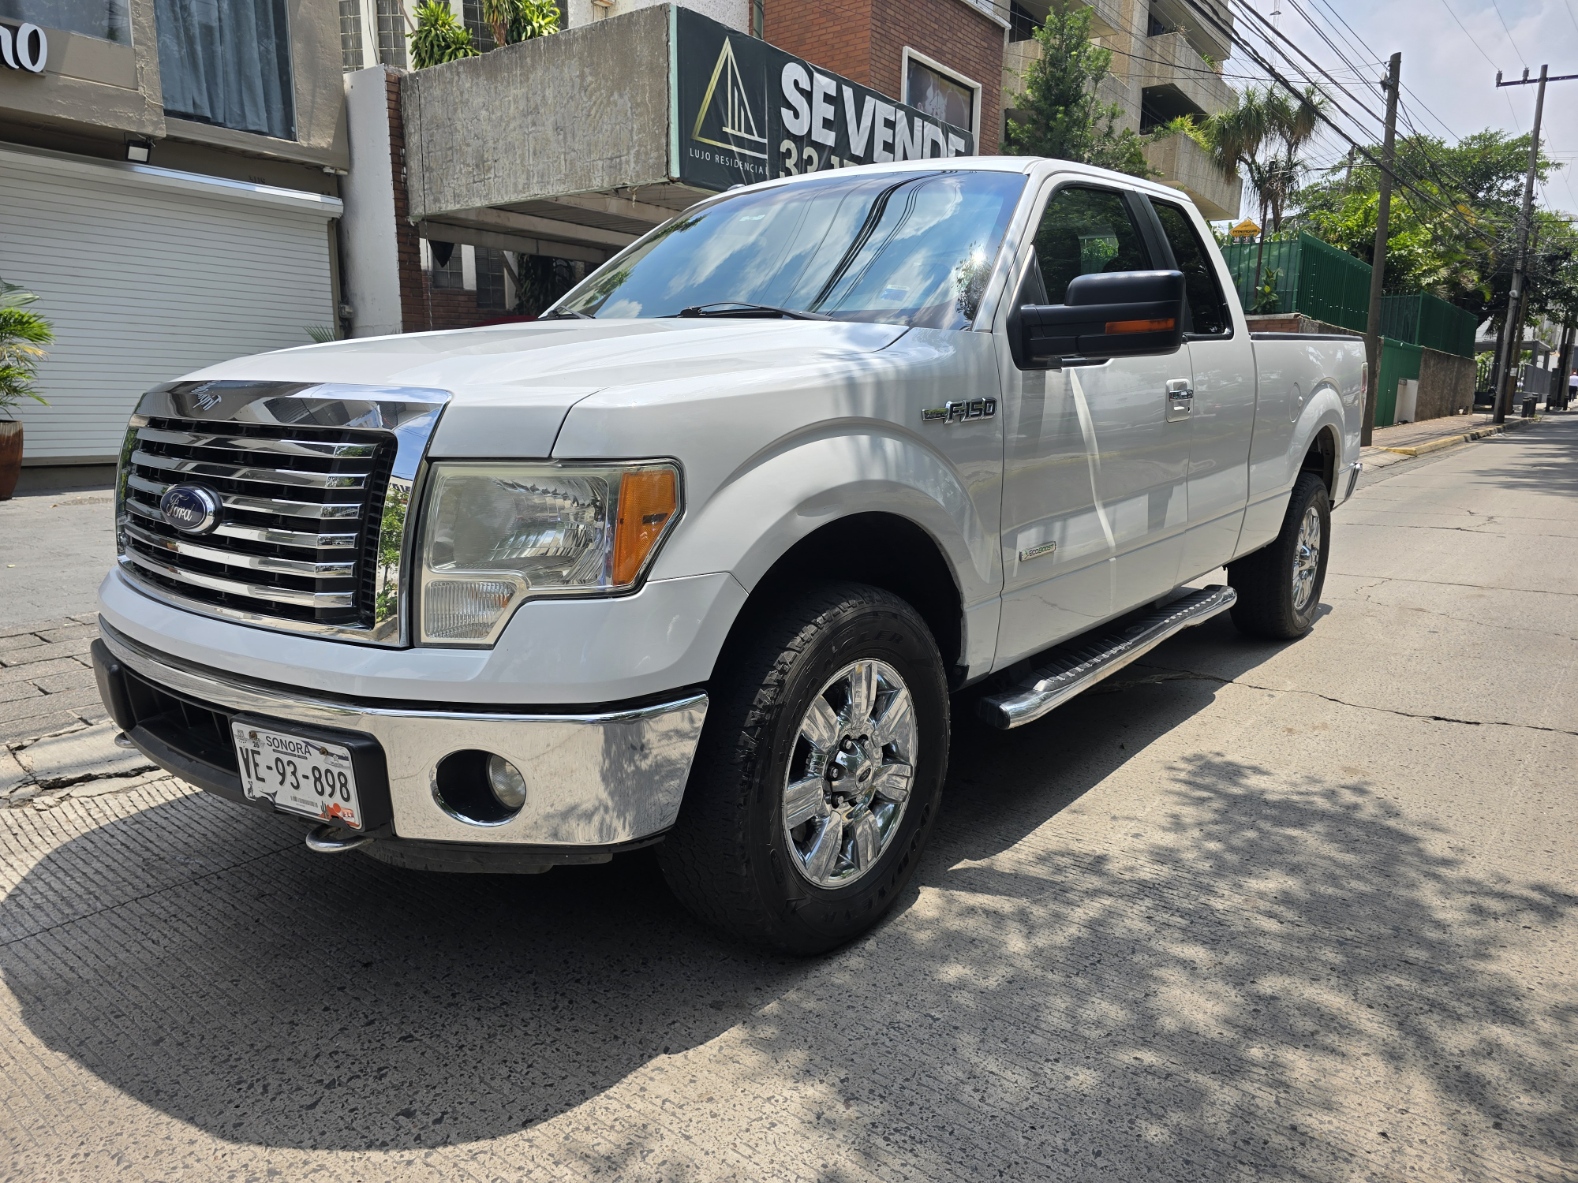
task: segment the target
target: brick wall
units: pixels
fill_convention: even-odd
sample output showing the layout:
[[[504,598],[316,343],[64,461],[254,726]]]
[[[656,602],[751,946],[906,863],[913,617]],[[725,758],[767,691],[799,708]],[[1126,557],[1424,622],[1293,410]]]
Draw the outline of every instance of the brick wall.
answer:
[[[394,199],[402,326],[403,332],[467,327],[500,318],[501,312],[496,308],[478,308],[475,292],[455,289],[433,289],[428,274],[421,265],[420,237],[409,218],[409,206],[406,188],[405,145],[400,94],[400,71],[386,68],[391,154],[391,171],[395,180]]]
[[[782,49],[897,99],[903,96],[903,51],[906,46],[983,86],[979,151],[986,155],[997,152],[1001,130],[1001,87],[1005,30],[965,0],[843,0],[833,5],[824,0],[765,0],[765,39]]]

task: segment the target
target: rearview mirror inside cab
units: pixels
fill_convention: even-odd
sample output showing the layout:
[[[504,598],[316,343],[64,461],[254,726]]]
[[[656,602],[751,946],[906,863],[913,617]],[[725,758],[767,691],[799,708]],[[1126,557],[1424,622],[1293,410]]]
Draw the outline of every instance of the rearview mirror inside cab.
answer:
[[[1020,365],[1030,367],[1054,365],[1067,361],[1099,361],[1111,358],[1172,352],[1181,346],[1184,321],[1185,281],[1180,270],[1095,273],[1078,276],[1068,283],[1063,305],[1024,305],[1017,309]]]

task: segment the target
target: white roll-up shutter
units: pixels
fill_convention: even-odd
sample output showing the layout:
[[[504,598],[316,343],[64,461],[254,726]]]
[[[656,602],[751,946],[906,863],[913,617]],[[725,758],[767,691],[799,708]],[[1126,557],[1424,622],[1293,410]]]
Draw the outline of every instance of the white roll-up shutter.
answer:
[[[0,277],[39,294],[32,309],[50,320],[57,338],[39,372],[38,388],[50,405],[26,403],[11,413],[25,422],[25,460],[77,461],[116,457],[128,417],[142,391],[196,369],[241,355],[310,343],[308,327],[334,323],[327,221],[342,210],[337,198],[163,169],[0,147]]]

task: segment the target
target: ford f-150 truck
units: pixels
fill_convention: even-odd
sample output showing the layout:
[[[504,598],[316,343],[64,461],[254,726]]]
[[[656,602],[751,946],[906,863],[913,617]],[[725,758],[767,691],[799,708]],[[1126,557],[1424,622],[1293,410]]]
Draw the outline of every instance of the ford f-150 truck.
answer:
[[[152,390],[137,405],[121,456],[117,510],[119,563],[103,583],[96,667],[104,702],[132,745],[198,787],[231,800],[302,817],[312,850],[355,850],[407,869],[529,873],[652,844],[673,892],[705,920],[741,938],[797,952],[829,949],[872,925],[903,891],[939,811],[953,711],[972,710],[1003,729],[1031,722],[1177,631],[1225,610],[1250,635],[1293,639],[1312,629],[1329,552],[1331,511],[1356,485],[1365,366],[1355,337],[1251,334],[1210,229],[1183,194],[1150,182],[1048,159],[954,158],[852,168],[769,181],[707,199],[637,241],[578,285],[535,323],[329,343],[232,361]],[[1226,584],[1193,586],[1225,565]]]

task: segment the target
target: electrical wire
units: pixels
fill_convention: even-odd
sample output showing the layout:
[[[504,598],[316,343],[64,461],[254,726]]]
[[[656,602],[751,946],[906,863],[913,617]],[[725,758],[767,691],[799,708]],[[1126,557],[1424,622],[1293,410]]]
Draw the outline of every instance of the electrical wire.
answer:
[[[1528,65],[1514,39],[1500,7],[1499,0],[1491,0],[1492,7],[1495,11],[1506,34],[1508,42],[1512,47],[1520,63],[1527,70]]]
[[[1467,230],[1493,250],[1499,248],[1500,242],[1467,218],[1452,204],[1437,196],[1421,190],[1394,167],[1389,167],[1377,158],[1365,145],[1361,144],[1324,111],[1317,110],[1317,118],[1346,140],[1373,165],[1391,175],[1395,183],[1415,194],[1428,206],[1433,206],[1462,223]],[[1231,44],[1237,44],[1288,93],[1296,98],[1303,98],[1300,92],[1262,52],[1230,26],[1226,26],[1198,0],[1183,0],[1202,20],[1211,26]],[[1278,53],[1293,66],[1293,61],[1286,52],[1278,49]],[[1346,111],[1342,111],[1343,115],[1360,126]]]
[[[1438,184],[1441,182],[1440,172],[1451,172],[1442,162],[1435,159],[1430,153],[1426,146],[1417,140],[1423,137],[1418,137],[1417,129],[1411,129],[1415,131],[1416,138],[1415,142],[1411,145],[1415,150],[1425,157],[1431,165],[1432,171],[1438,174],[1435,179]],[[1254,10],[1243,3],[1243,0],[1239,0],[1240,6],[1250,13],[1250,15],[1259,19],[1261,25],[1269,27],[1276,35],[1294,47],[1305,60],[1312,61],[1306,53],[1292,42],[1273,25],[1269,25],[1269,23]],[[1268,44],[1286,60],[1297,70],[1297,65],[1288,54],[1273,42],[1268,41]],[[1460,176],[1456,179],[1456,187],[1465,190],[1469,187],[1463,181]],[[1362,125],[1355,120],[1351,114],[1344,112],[1350,120],[1362,129]],[[1309,19],[1307,14],[1300,10],[1300,15],[1309,23]],[[1330,80],[1335,81],[1327,71],[1321,71]],[[1374,112],[1365,108],[1372,118],[1376,117]],[[1397,174],[1395,170],[1395,159],[1394,161],[1393,177],[1397,180]],[[1342,88],[1345,94],[1352,98],[1351,92],[1347,92],[1346,88]],[[1333,44],[1332,47],[1335,52],[1339,52]],[[1304,73],[1308,79],[1307,71],[1298,71]],[[1328,93],[1327,98],[1331,102],[1331,97]],[[1298,0],[1291,0],[1296,5]],[[1331,45],[1330,39],[1327,40],[1328,45]],[[1451,207],[1455,210],[1455,206]]]

